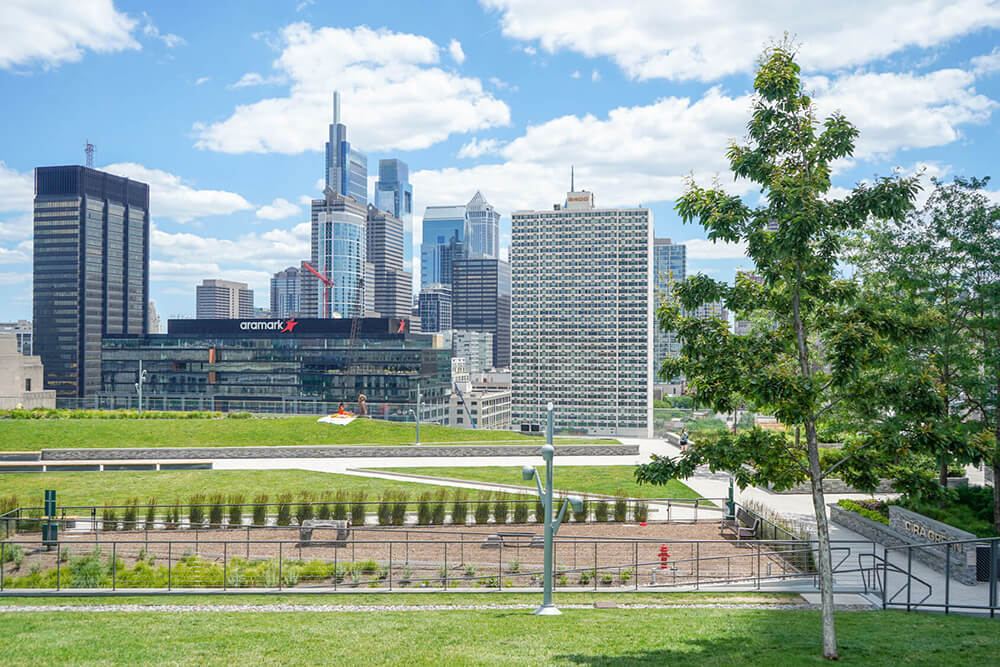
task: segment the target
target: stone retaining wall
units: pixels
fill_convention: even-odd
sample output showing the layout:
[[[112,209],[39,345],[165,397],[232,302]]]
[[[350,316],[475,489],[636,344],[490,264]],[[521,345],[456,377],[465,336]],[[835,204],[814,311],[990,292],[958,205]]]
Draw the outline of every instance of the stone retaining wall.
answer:
[[[258,458],[345,458],[382,457],[461,457],[540,456],[541,445],[422,445],[418,446],[283,446],[217,447],[137,448],[48,449],[42,451],[42,460],[124,460],[147,459],[235,459]],[[639,445],[555,445],[556,456],[638,456]]]
[[[831,521],[881,545],[890,547],[912,545],[934,545],[933,541],[916,536],[912,531],[907,531],[869,519],[835,504],[829,505]],[[974,544],[952,545],[950,563],[952,578],[964,584],[976,585],[976,552]],[[948,547],[912,549],[913,559],[943,574],[947,568],[945,551]],[[890,506],[890,514],[896,509],[919,518],[923,522],[932,522],[941,526],[946,526],[949,532],[942,534],[953,540],[976,539],[974,535],[959,530],[902,508]],[[901,557],[905,563],[906,550],[899,550],[892,562],[899,565]]]

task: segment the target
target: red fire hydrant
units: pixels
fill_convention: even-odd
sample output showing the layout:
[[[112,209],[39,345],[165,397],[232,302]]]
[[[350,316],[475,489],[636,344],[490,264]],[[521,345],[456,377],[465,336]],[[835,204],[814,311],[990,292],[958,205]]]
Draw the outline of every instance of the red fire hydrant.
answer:
[[[662,544],[659,550],[659,556],[661,564],[661,569],[667,569],[667,562],[670,556],[668,548],[666,544]]]

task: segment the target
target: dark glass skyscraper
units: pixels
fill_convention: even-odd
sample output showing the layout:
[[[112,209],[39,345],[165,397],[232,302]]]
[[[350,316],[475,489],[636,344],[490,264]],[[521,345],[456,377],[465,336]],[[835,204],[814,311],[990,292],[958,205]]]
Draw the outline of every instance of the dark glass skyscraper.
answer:
[[[464,246],[468,224],[468,216],[465,206],[427,206],[422,225],[421,266],[421,288],[434,284],[451,285],[451,263],[456,257],[464,254]]]
[[[144,334],[148,332],[149,271],[149,185],[81,166],[40,167],[35,170],[33,296],[34,352],[43,359],[45,389],[55,389],[59,397],[81,397],[101,391],[101,337],[108,334]]]
[[[413,191],[408,179],[408,165],[400,159],[381,159],[379,163],[379,179],[375,184],[375,205],[379,210],[388,212],[403,222],[403,271],[413,274],[413,214],[412,205]]]
[[[455,330],[493,333],[493,366],[500,368],[509,368],[511,361],[511,266],[504,260],[481,258],[461,258],[452,263],[452,326]]]

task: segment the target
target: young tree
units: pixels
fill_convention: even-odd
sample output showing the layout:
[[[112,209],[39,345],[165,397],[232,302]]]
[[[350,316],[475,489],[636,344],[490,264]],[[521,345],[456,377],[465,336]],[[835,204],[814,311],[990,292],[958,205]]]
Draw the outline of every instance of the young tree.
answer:
[[[821,480],[835,470],[870,489],[877,482],[878,465],[898,460],[912,442],[937,437],[933,430],[923,432],[910,417],[941,410],[941,400],[918,376],[898,374],[885,362],[897,339],[920,331],[863,299],[857,283],[836,278],[847,234],[860,229],[868,218],[900,220],[911,207],[917,186],[915,178],[888,177],[858,186],[842,200],[827,200],[832,162],[851,155],[858,132],[839,112],[819,122],[801,83],[793,49],[785,43],[765,50],[754,83],[755,93],[746,146],[732,145],[727,153],[734,175],[759,184],[767,203],[754,209],[716,185],[706,190],[691,182],[676,206],[684,222],[700,221],[713,241],[745,242],[760,282],[743,275],[733,286],[697,275],[676,288],[679,304],[658,310],[659,326],[677,332],[684,343],[680,358],[665,360],[662,371],[667,377],[683,372],[698,401],[724,414],[739,406],[774,416],[794,430],[794,438],[757,428],[700,442],[677,459],[659,458],[637,469],[636,480],[655,484],[691,475],[699,464],[731,472],[740,486],[765,483],[783,489],[807,478],[811,486],[817,529],[822,605],[823,655],[831,660],[838,657],[833,615],[833,584],[829,529]],[[843,460],[824,471],[820,463],[816,423],[831,410],[855,408],[870,427],[845,448]],[[681,312],[718,299],[742,318],[768,323],[736,337],[722,320],[683,318]]]

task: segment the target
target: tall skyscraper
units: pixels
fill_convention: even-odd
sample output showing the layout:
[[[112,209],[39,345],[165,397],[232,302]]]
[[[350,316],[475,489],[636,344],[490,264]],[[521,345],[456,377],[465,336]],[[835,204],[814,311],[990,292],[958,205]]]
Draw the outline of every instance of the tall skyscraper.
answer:
[[[451,284],[451,263],[455,256],[462,256],[468,225],[467,210],[465,206],[427,206],[422,224],[421,267],[421,288],[434,284]]]
[[[254,317],[254,306],[253,291],[246,283],[215,279],[204,279],[202,284],[196,287],[196,315],[198,319],[217,319],[250,318]]]
[[[325,191],[325,199],[312,200],[311,266],[332,283],[332,288],[319,280],[307,281],[315,289],[316,317],[353,317],[359,305],[362,314],[373,308],[373,299],[366,299],[365,291],[374,291],[373,276],[368,267],[366,247],[366,229],[367,207],[358,203],[355,199],[339,195],[328,186]],[[312,305],[312,297],[303,300],[303,306]]]
[[[161,333],[161,320],[157,312],[154,301],[150,300],[148,303],[148,333],[155,334]]]
[[[373,309],[383,317],[396,317],[408,319],[412,305],[412,275],[403,270],[403,249],[404,227],[403,222],[388,211],[379,209],[373,205],[369,205],[367,210],[366,233],[366,248],[367,262],[372,265],[374,277],[373,288]]]
[[[272,277],[270,284],[270,309],[272,317],[284,318],[300,314],[300,299],[301,295],[300,274],[299,268],[293,266],[275,273]]]
[[[511,268],[508,262],[498,259],[468,257],[455,260],[452,267],[452,328],[463,331],[478,331],[493,334],[493,353],[492,365],[499,368],[510,368],[511,340]]]
[[[672,243],[670,239],[655,238],[653,249],[654,279],[654,309],[651,315],[654,323],[654,382],[662,381],[657,376],[665,358],[679,356],[681,345],[675,333],[661,331],[656,320],[656,310],[663,301],[674,302],[672,291],[673,285],[686,281],[686,247],[682,244]]]
[[[515,211],[512,215],[512,419],[515,426],[523,423],[544,424],[547,402],[554,402],[556,428],[584,429],[595,434],[652,436],[653,244],[653,217],[647,208],[595,208],[592,193],[574,190],[567,194],[566,203],[551,210]]]
[[[477,191],[466,207],[469,224],[469,231],[466,243],[466,252],[471,256],[478,256],[488,258],[499,258],[499,232],[500,216],[492,205],[488,203],[480,191]]]
[[[418,307],[421,329],[421,333],[437,333],[452,329],[452,298],[450,286],[439,284],[433,284],[422,289],[418,299]]]
[[[389,212],[403,223],[403,263],[402,270],[412,275],[414,267],[412,192],[412,186],[408,180],[408,165],[400,159],[381,159],[379,163],[379,179],[375,184],[375,204],[379,210]]]
[[[329,136],[326,144],[325,175],[325,184],[337,194],[350,197],[363,206],[367,204],[367,155],[352,148],[347,139],[347,128],[341,121],[339,92],[333,92],[333,121],[329,126]]]
[[[300,264],[299,273],[299,287],[300,291],[299,302],[299,314],[303,317],[307,317],[314,318],[319,317],[319,288],[321,284],[319,280],[306,268],[308,261],[303,260]]]
[[[33,294],[34,352],[43,359],[45,389],[55,389],[59,397],[80,397],[101,391],[101,336],[107,334],[143,334],[148,331],[149,269],[149,185],[81,166],[38,167],[35,171]]]

